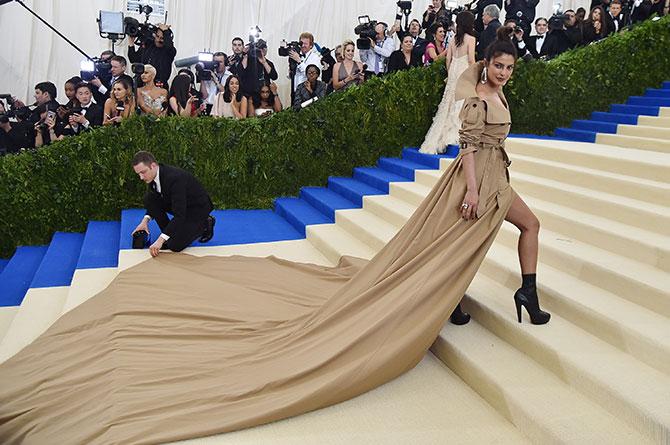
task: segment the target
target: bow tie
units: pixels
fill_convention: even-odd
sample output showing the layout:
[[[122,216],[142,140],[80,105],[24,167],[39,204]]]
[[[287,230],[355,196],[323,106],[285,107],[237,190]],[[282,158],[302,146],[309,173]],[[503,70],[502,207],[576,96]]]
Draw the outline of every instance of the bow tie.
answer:
[[[537,38],[538,40],[542,40],[544,37],[544,35],[538,35]]]

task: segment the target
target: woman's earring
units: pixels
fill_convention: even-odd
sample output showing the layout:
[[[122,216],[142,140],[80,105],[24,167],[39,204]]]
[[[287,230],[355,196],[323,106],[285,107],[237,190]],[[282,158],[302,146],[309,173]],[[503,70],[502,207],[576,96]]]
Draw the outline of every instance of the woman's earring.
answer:
[[[482,71],[480,82],[483,84],[486,84],[487,82],[487,67],[485,66]]]

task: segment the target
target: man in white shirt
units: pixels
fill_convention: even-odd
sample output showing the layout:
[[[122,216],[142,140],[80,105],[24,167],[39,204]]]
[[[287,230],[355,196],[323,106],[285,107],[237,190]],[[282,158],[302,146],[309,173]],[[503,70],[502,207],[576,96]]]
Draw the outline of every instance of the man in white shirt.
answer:
[[[321,65],[321,56],[318,51],[314,48],[314,37],[310,32],[305,32],[300,35],[301,53],[298,53],[293,50],[289,51],[289,57],[297,63],[293,85],[293,92],[295,92],[299,85],[303,84],[307,79],[306,71],[309,65],[316,65],[317,67]]]
[[[200,90],[203,98],[206,98],[207,110],[208,115],[215,101],[217,93],[224,91],[225,84],[227,80],[232,74],[229,70],[226,64],[227,60],[226,54],[222,52],[216,52],[213,56],[213,61],[218,63],[216,70],[212,72],[212,76],[211,80],[204,80],[200,82]]]
[[[360,50],[360,57],[362,62],[367,65],[366,75],[381,75],[385,73],[387,61],[391,54],[396,49],[392,38],[386,35],[387,26],[384,22],[380,22],[375,25],[376,39],[370,39],[370,49],[364,50]]]
[[[546,54],[546,51],[543,51],[543,47],[546,42],[547,33],[548,29],[548,23],[547,19],[541,17],[535,20],[535,29],[537,34],[533,36],[528,37],[525,43],[530,53],[534,59],[538,59]],[[523,47],[520,44],[519,47]]]

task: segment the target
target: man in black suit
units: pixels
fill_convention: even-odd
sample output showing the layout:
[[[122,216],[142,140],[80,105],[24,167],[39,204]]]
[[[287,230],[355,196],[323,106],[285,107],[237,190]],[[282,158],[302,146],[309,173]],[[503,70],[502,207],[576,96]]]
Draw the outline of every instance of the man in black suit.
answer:
[[[412,20],[409,25],[409,29],[406,33],[401,26],[401,20],[396,15],[396,21],[391,29],[391,34],[396,34],[401,44],[406,35],[411,35],[413,39],[413,53],[420,57],[424,55],[427,44],[428,46],[428,41],[420,36],[421,32],[421,23],[416,19]]]
[[[496,40],[497,29],[502,26],[499,20],[500,14],[500,8],[494,4],[490,4],[483,9],[482,18],[485,28],[481,33],[476,46],[476,59],[480,60],[484,59],[486,50],[490,44]]]
[[[39,109],[42,104],[50,111],[56,111],[60,105],[56,100],[57,94],[56,86],[51,82],[47,81],[45,82],[41,82],[35,85],[35,93],[34,95],[36,107],[32,112],[28,120],[33,124],[37,123],[41,118]]]
[[[547,18],[541,17],[535,20],[535,29],[537,34],[532,36],[527,37],[525,42],[528,50],[535,60],[541,57],[546,55],[546,48],[548,25]]]
[[[79,134],[97,126],[101,126],[103,121],[103,108],[92,101],[93,95],[93,90],[90,84],[85,82],[80,82],[75,88],[75,93],[79,106],[71,112],[68,118],[68,126],[72,134]]]
[[[614,33],[620,32],[626,24],[626,19],[623,10],[623,4],[622,0],[611,0],[609,12],[606,12],[605,17],[606,22],[607,20],[607,28],[609,32]]]
[[[104,106],[105,100],[110,97],[114,82],[122,78],[126,79],[130,85],[134,85],[133,78],[126,74],[127,64],[126,57],[115,55],[109,59],[111,65],[108,82],[105,85],[101,79],[95,78],[90,82],[95,88],[93,91],[94,99],[100,106]]]
[[[517,24],[523,29],[526,35],[530,35],[530,24],[534,21],[536,13],[536,8],[540,0],[505,0],[506,20],[513,18],[516,19]]]
[[[151,256],[156,257],[161,249],[168,249],[178,252],[189,246],[194,240],[200,238],[200,242],[207,242],[212,238],[214,229],[215,219],[209,214],[213,208],[211,200],[207,192],[197,179],[190,173],[178,168],[163,164],[158,164],[155,158],[150,152],[140,151],[133,158],[133,168],[142,181],[146,182],[149,186],[148,190],[144,197],[144,202],[147,213],[133,232],[144,231],[148,232],[148,222],[154,218],[163,232],[150,247]],[[173,215],[172,219],[168,219],[168,213]]]

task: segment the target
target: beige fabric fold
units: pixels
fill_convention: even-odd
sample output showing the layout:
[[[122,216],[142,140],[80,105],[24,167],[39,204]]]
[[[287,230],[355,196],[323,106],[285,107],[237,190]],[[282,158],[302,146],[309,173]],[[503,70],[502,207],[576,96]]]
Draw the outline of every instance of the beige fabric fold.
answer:
[[[482,217],[465,222],[458,211],[465,193],[465,180],[459,156],[397,236],[370,261],[344,257],[336,268],[300,264],[274,258],[204,257],[202,259],[183,254],[160,255],[119,274],[106,290],[64,315],[48,331],[0,367],[0,437],[3,444],[149,444],[206,436],[270,422],[341,402],[385,383],[415,366],[433,342],[480,266],[515,196],[506,178],[506,164],[501,150],[483,145],[474,155],[480,188],[491,192],[481,197]],[[480,187],[486,169],[488,187]]]

